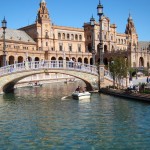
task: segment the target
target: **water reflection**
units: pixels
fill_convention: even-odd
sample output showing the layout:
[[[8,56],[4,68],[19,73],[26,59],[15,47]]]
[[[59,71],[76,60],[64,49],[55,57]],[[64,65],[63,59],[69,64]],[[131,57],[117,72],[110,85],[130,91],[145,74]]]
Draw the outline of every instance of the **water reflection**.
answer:
[[[14,94],[1,95],[0,98],[0,147],[3,149],[55,149],[65,150],[70,149],[92,150],[107,149],[148,149],[150,145],[150,116],[149,118],[150,110],[150,105],[147,103],[142,103],[101,94],[92,94],[91,99],[78,101],[71,98],[67,100],[61,100],[62,97],[71,94],[77,86],[78,83],[74,84],[67,84],[69,85],[63,84],[58,84],[44,85],[43,87],[27,88],[16,89]]]

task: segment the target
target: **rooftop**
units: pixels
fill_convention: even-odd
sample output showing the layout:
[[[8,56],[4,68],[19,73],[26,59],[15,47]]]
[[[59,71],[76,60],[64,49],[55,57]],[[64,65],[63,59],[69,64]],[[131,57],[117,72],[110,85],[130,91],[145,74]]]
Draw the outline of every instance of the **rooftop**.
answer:
[[[19,30],[9,29],[7,27],[5,36],[6,40],[20,41],[25,42],[35,43],[35,41],[24,31]],[[0,39],[3,39],[3,30],[4,29],[0,28]]]

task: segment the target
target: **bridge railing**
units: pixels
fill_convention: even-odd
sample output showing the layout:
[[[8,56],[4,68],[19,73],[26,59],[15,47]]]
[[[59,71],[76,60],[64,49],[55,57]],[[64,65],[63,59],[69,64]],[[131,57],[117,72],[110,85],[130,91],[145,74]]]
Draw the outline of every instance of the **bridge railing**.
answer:
[[[95,66],[90,65],[86,64],[78,63],[67,61],[66,60],[65,64],[63,60],[59,61],[53,60],[51,61],[34,61],[30,62],[26,61],[27,62],[18,63],[10,65],[3,67],[0,68],[0,76],[9,74],[15,72],[19,72],[27,70],[31,70],[46,69],[66,69],[70,70],[68,69],[79,71],[90,72],[88,73],[98,74],[97,67]]]

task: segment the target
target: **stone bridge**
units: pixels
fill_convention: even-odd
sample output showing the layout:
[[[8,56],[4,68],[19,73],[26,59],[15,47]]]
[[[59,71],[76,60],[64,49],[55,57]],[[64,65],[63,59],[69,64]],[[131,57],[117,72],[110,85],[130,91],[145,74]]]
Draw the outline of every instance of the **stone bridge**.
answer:
[[[82,80],[84,81],[87,87],[87,90],[91,90],[90,91],[98,89],[99,84],[98,83],[98,74],[97,67],[95,66],[90,65],[86,64],[72,62],[68,62],[64,60],[62,61],[45,61],[27,62],[19,63],[7,66],[0,68],[0,94],[10,92],[14,89],[14,85],[20,80],[24,78],[35,74],[48,73],[59,73],[69,75]],[[104,86],[105,86],[109,84],[112,84],[112,80],[107,78],[104,79],[108,81],[105,81],[103,85]],[[106,83],[109,82],[111,83]]]

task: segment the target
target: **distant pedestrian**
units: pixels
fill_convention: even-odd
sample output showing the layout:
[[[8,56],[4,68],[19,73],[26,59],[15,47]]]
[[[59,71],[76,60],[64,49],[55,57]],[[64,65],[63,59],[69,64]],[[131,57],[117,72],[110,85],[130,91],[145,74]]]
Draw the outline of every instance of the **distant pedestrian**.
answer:
[[[147,83],[149,83],[149,75],[147,78]]]
[[[71,57],[69,63],[69,68],[73,68],[74,61],[73,61]]]

